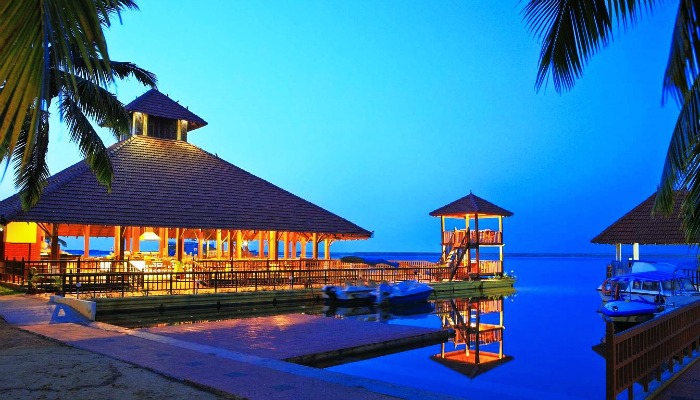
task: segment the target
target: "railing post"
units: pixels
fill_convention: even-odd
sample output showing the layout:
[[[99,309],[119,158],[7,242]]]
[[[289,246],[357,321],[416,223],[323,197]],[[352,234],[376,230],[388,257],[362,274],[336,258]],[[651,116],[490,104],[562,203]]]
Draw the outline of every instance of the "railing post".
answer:
[[[122,273],[121,286],[121,296],[122,298],[125,297],[126,276],[124,272]]]
[[[258,271],[253,271],[254,277],[254,287],[256,292],[257,292],[258,284]]]
[[[614,400],[616,397],[616,384],[615,380],[616,372],[615,374],[616,364],[616,350],[614,332],[614,326],[612,322],[606,322],[606,334],[605,338],[606,348],[606,400]]]

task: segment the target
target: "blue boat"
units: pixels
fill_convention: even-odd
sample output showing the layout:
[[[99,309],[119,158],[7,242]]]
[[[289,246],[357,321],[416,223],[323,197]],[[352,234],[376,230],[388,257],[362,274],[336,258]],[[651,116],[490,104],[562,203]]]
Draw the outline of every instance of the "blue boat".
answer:
[[[644,301],[637,301],[616,300],[612,301],[609,301],[603,304],[600,310],[605,319],[613,322],[634,323],[639,323],[647,321],[653,318],[658,313],[662,311],[664,308],[656,304]]]

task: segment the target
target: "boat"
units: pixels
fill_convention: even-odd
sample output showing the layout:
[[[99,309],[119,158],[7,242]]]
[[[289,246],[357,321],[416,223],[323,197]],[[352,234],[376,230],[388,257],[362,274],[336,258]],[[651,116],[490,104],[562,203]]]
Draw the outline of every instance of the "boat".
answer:
[[[619,300],[636,301],[651,304],[662,304],[675,307],[683,305],[700,299],[700,290],[692,283],[691,279],[678,273],[658,270],[650,270],[643,272],[635,272],[612,277],[605,280],[598,288],[601,299],[606,302]]]
[[[359,281],[354,284],[347,281],[345,285],[326,285],[322,287],[322,296],[325,300],[333,303],[352,304],[372,304],[376,302],[377,285],[368,285],[363,282]]]
[[[376,301],[380,304],[387,304],[392,305],[426,301],[433,292],[433,288],[427,284],[414,280],[407,280],[394,283],[388,283],[384,282],[378,285],[376,293]]]
[[[655,317],[655,315],[663,310],[663,306],[643,301],[612,300],[605,303],[601,306],[600,312],[606,320],[618,323],[628,323],[635,324],[647,321]]]

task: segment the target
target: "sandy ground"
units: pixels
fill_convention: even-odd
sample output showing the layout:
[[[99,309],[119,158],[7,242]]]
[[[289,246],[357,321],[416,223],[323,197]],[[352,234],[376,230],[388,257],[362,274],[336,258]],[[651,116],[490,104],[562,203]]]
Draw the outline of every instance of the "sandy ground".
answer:
[[[101,355],[68,346],[21,330],[0,319],[0,397],[4,399],[168,399],[176,400],[211,399],[229,399],[237,397],[216,395],[136,366]]]

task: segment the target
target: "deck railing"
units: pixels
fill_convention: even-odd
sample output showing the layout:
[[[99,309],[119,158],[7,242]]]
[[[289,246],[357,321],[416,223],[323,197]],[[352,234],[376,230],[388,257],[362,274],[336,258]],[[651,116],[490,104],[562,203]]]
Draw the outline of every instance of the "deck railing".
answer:
[[[487,245],[491,244],[495,245],[502,244],[502,232],[488,229],[478,231],[479,244],[483,245]],[[462,242],[466,234],[466,230],[455,230],[451,231],[442,231],[442,245],[451,246],[459,246]],[[470,241],[473,246],[477,241],[477,231],[470,230]]]
[[[286,260],[282,261],[268,260],[208,260],[194,263],[191,269],[183,270],[147,269],[138,271],[126,261],[117,261],[106,264],[89,264],[61,261],[32,262],[26,261],[0,263],[0,277],[6,281],[26,286],[33,291],[61,291],[68,294],[79,294],[90,297],[109,295],[123,296],[127,295],[176,294],[228,291],[252,291],[320,287],[326,284],[341,284],[358,281],[396,281],[413,279],[428,282],[442,281],[450,276],[447,267],[425,261],[401,262],[398,268],[381,266],[371,267],[364,264],[343,263],[336,260]]]
[[[613,323],[608,323],[606,327],[606,399],[615,399],[617,395],[627,390],[629,398],[633,398],[634,387],[635,383],[641,384],[644,391],[648,392],[650,383],[655,379],[660,380],[662,371],[666,368],[672,372],[676,363],[683,363],[684,358],[700,348],[700,302],[695,302],[664,315],[625,331],[615,334]]]

